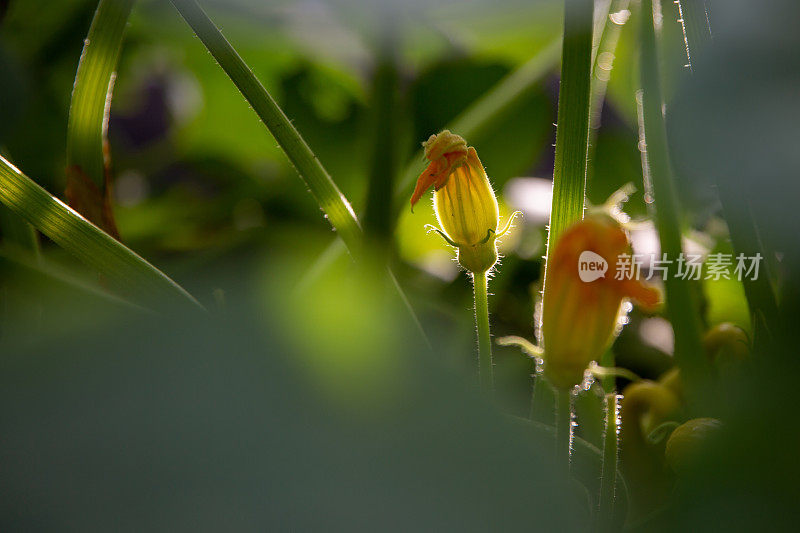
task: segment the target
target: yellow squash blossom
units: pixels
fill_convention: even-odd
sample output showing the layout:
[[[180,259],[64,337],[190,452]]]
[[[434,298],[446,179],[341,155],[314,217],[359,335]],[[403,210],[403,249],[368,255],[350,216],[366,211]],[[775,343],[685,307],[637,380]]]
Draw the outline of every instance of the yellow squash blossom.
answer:
[[[549,260],[542,311],[542,332],[546,375],[553,385],[560,388],[569,388],[581,382],[585,371],[590,362],[599,358],[614,337],[622,302],[628,298],[649,309],[656,307],[660,299],[659,291],[637,279],[637,272],[628,270],[622,261],[631,257],[631,250],[627,235],[618,221],[604,211],[589,215],[566,230],[557,242]]]
[[[434,208],[441,230],[434,228],[452,245],[458,249],[458,259],[461,265],[471,272],[482,273],[491,269],[498,260],[496,239],[504,234],[510,226],[511,219],[498,234],[499,212],[497,200],[475,149],[469,146],[463,138],[445,130],[437,135],[432,135],[423,145],[426,157],[430,162],[418,179],[411,201],[412,208],[430,187],[434,187]]]

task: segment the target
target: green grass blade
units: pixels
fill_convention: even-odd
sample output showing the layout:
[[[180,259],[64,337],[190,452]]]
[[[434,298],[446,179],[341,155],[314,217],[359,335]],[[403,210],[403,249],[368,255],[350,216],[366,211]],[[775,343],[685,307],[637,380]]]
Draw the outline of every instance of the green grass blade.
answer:
[[[747,188],[745,184],[728,176],[717,176],[716,181],[719,198],[735,252],[746,257],[755,257],[758,253],[762,257],[769,259],[770,255],[765,251],[756,221],[753,215],[748,195],[741,192]],[[711,31],[707,7],[704,0],[680,0],[677,4],[685,43],[688,67],[694,73],[697,66],[697,59],[704,54],[711,41]],[[765,324],[776,324],[778,319],[778,308],[772,284],[775,279],[771,263],[768,259],[761,266],[763,275],[753,279],[745,276],[742,282],[753,319],[753,328],[767,330],[758,326],[762,323],[758,318],[762,314]],[[756,331],[755,338],[761,338],[760,331]]]
[[[561,233],[571,224],[583,218],[587,167],[594,19],[594,4],[592,0],[565,0],[564,31],[558,109],[552,200],[543,290],[548,276],[549,258]]]
[[[679,15],[679,20],[683,33],[687,57],[687,64],[689,69],[693,71],[693,57],[702,52],[706,45],[711,39],[710,25],[707,8],[705,0],[678,0],[676,3],[678,7]]]
[[[642,90],[641,97],[641,125],[646,146],[646,150],[643,155],[645,186],[654,200],[655,222],[659,235],[662,253],[667,254],[667,260],[676,261],[682,252],[682,231],[680,221],[681,211],[671,169],[663,109],[663,102],[656,36],[655,32],[652,0],[643,0],[641,6],[641,58],[640,65]],[[704,377],[708,375],[708,362],[703,351],[701,341],[701,323],[698,304],[691,282],[674,276],[665,276],[667,314],[673,326],[675,337],[675,358],[692,399],[700,399],[703,392]]]
[[[549,44],[530,60],[500,81],[490,90],[466,109],[452,122],[445,127],[467,139],[478,137],[486,127],[492,125],[494,118],[515,105],[528,95],[531,91],[557,64],[561,47],[560,39]],[[395,195],[395,207],[398,208],[407,204],[416,181],[424,166],[424,154],[421,148],[414,155],[405,169],[398,184]]]
[[[253,108],[302,177],[331,224],[352,254],[358,255],[362,242],[363,234],[355,214],[350,204],[297,130],[247,65],[195,0],[170,0],[175,7]]]
[[[568,226],[583,217],[587,164],[592,57],[593,14],[594,2],[590,0],[565,0],[564,35],[562,54],[561,80],[559,94],[553,186],[553,193],[548,242],[548,253],[552,250],[560,235]]]
[[[75,79],[69,116],[67,140],[67,167],[77,166],[101,191],[105,188],[106,165],[104,153],[106,138],[109,106],[114,83],[115,71],[120,54],[125,27],[135,0],[100,0],[86,39]]]
[[[372,148],[366,206],[362,218],[365,232],[373,248],[381,248],[392,242],[393,219],[392,214],[393,191],[398,171],[397,135],[398,131],[398,95],[399,76],[396,58],[393,50],[395,43],[391,37],[395,32],[392,26],[393,22],[387,19],[383,33],[384,37],[378,57],[372,88],[372,107],[374,111],[371,124]],[[389,17],[389,13],[384,13],[384,17]]]
[[[128,248],[124,246],[43,189],[6,160],[0,156],[0,202],[17,215],[25,219],[42,233],[83,262],[103,275],[106,283],[125,298],[147,305],[155,301],[169,300],[200,310],[200,304],[180,286]]]

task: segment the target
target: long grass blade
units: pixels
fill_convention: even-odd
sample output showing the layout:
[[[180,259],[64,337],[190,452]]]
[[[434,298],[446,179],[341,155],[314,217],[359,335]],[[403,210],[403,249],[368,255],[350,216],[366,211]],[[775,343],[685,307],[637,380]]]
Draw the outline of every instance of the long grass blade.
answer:
[[[707,6],[705,0],[676,0],[679,14],[679,20],[683,33],[687,57],[687,65],[690,70],[693,70],[693,57],[700,53],[706,45],[711,39],[710,23]]]
[[[682,252],[682,232],[680,220],[681,211],[671,169],[663,110],[663,102],[656,36],[655,31],[652,0],[643,0],[641,6],[641,58],[640,65],[642,90],[641,95],[641,124],[644,143],[643,160],[646,190],[654,200],[655,222],[659,235],[662,253],[675,265]],[[701,323],[698,304],[690,281],[674,276],[666,276],[665,282],[667,314],[672,323],[675,334],[675,358],[685,380],[690,397],[698,401],[704,393],[702,387],[709,370],[707,359],[704,355],[701,342]]]
[[[559,94],[553,186],[553,193],[548,242],[548,253],[552,250],[560,235],[568,226],[583,217],[587,162],[592,59],[593,14],[594,2],[590,0],[565,0],[564,35],[562,55],[561,81]]]
[[[741,193],[747,185],[729,176],[715,176],[719,198],[735,252],[746,257],[771,257],[764,248],[757,224],[750,205],[749,195]],[[693,74],[698,67],[698,59],[704,55],[712,39],[708,8],[704,0],[681,0],[676,2],[685,43],[688,67]],[[778,324],[778,308],[772,284],[775,280],[771,262],[766,259],[761,267],[763,274],[753,279],[746,276],[742,281],[753,320],[756,340],[762,338],[759,324]]]
[[[253,108],[298,171],[333,227],[353,255],[358,255],[362,244],[363,233],[352,207],[301,135],[244,61],[195,0],[170,0],[175,7]]]
[[[91,221],[117,238],[118,234],[111,208],[110,189],[107,184],[110,177],[110,157],[107,139],[108,116],[115,78],[115,71],[121,51],[125,28],[135,0],[100,0],[86,39],[76,75],[70,108],[67,139],[67,195],[70,205]]]
[[[17,215],[22,217],[46,236],[90,267],[102,274],[106,283],[119,294],[129,300],[149,306],[155,302],[173,301],[178,305],[200,309],[200,304],[181,287],[134,252],[120,243],[43,189],[6,160],[0,156],[0,202]]]
[[[587,167],[594,18],[594,4],[592,0],[565,0],[564,33],[562,49],[561,80],[559,94],[552,200],[543,289],[547,282],[550,255],[560,234],[571,224],[583,218]]]
[[[388,5],[380,10],[383,25],[372,89],[372,107],[374,111],[371,123],[372,147],[366,205],[362,218],[365,232],[373,248],[382,251],[386,244],[392,242],[393,219],[392,214],[393,191],[398,171],[397,134],[398,128],[399,74],[394,50],[397,49],[394,10]]]

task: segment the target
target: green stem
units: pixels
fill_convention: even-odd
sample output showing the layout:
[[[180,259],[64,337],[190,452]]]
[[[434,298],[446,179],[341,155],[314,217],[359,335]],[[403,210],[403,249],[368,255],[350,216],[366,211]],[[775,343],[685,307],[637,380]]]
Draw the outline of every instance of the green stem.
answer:
[[[606,411],[605,432],[602,465],[601,483],[599,497],[598,522],[598,531],[609,531],[613,522],[614,508],[616,497],[617,474],[618,464],[618,421],[619,398],[615,392],[605,395]]]
[[[681,211],[671,169],[663,110],[663,103],[657,45],[654,24],[652,0],[643,0],[641,6],[641,59],[640,64],[642,89],[641,102],[641,127],[646,149],[643,153],[643,161],[646,191],[654,198],[655,222],[659,235],[662,253],[675,265],[682,251],[680,215]],[[701,342],[701,322],[695,291],[690,281],[674,276],[666,276],[665,285],[667,312],[675,332],[675,358],[685,380],[690,398],[699,400],[705,389],[702,384],[709,371],[709,363],[704,354]]]
[[[609,373],[600,378],[601,384],[605,393],[611,393],[616,391],[616,375],[613,373]],[[610,346],[601,357],[600,361],[600,365],[606,368],[613,368],[615,365],[615,356]]]
[[[489,392],[493,389],[493,365],[491,349],[491,343],[488,301],[488,281],[486,272],[481,273],[473,273],[473,279],[475,306],[475,314],[478,336],[479,358],[479,376],[481,387],[484,391]]]
[[[556,401],[553,387],[548,382],[542,369],[538,367],[535,374],[531,401],[530,414],[529,418],[534,421],[547,424],[551,424]]]
[[[301,135],[247,65],[195,0],[171,0],[171,2],[233,82],[264,123],[279,145],[298,171],[333,227],[354,256],[360,255],[363,235],[359,223],[351,206]]]
[[[373,79],[372,96],[372,106],[374,114],[371,126],[371,135],[373,139],[366,204],[362,219],[365,234],[371,246],[378,252],[385,252],[392,242],[393,222],[392,211],[393,191],[398,171],[397,135],[399,94],[398,93],[399,77],[395,52],[398,47],[395,36],[396,13],[389,3],[378,10],[381,18],[379,51]]]
[[[559,92],[552,202],[542,292],[544,293],[551,263],[549,259],[562,232],[573,223],[583,218],[587,167],[592,60],[592,38],[594,26],[593,13],[595,3],[591,0],[565,0],[564,31],[560,88]]]
[[[754,257],[758,254],[766,259],[770,256],[765,250],[751,206],[749,195],[741,193],[748,188],[741,180],[717,175],[716,183],[724,217],[727,223],[733,247],[737,254],[742,254],[746,257]],[[775,278],[770,261],[764,260],[761,265],[763,274],[753,279],[745,276],[742,281],[746,297],[750,308],[756,340],[761,339],[764,325],[778,324],[778,308],[772,283]],[[705,0],[680,0],[677,4],[686,47],[688,66],[693,74],[697,64],[697,59],[705,53],[711,41],[711,32]]]
[[[594,1],[590,0],[565,0],[564,33],[561,78],[559,94],[553,185],[553,195],[548,244],[548,256],[564,229],[583,217],[587,162],[591,84],[593,16]]]
[[[688,68],[693,72],[695,60],[703,50],[705,46],[711,39],[711,35],[707,11],[707,7],[704,0],[678,0],[676,3],[678,7],[680,21],[686,47],[687,61]]]
[[[563,389],[559,388],[556,393],[556,410],[555,414],[556,418],[556,459],[558,467],[561,468],[565,475],[569,475],[570,466],[571,444],[572,419],[571,410],[571,393],[570,389]]]

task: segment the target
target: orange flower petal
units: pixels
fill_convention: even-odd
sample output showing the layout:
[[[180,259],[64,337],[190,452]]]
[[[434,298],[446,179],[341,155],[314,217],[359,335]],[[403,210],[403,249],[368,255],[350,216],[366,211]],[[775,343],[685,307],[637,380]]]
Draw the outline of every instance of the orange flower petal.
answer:
[[[417,181],[414,192],[411,199],[411,206],[413,207],[431,186],[442,187],[439,183],[442,179],[442,174],[447,171],[447,168],[441,169],[441,160],[433,160],[420,175]],[[446,179],[446,174],[444,176]]]
[[[657,308],[661,301],[661,292],[654,286],[647,284],[635,279],[625,280],[622,284],[622,288],[624,295],[630,298],[647,310],[653,310]]]

